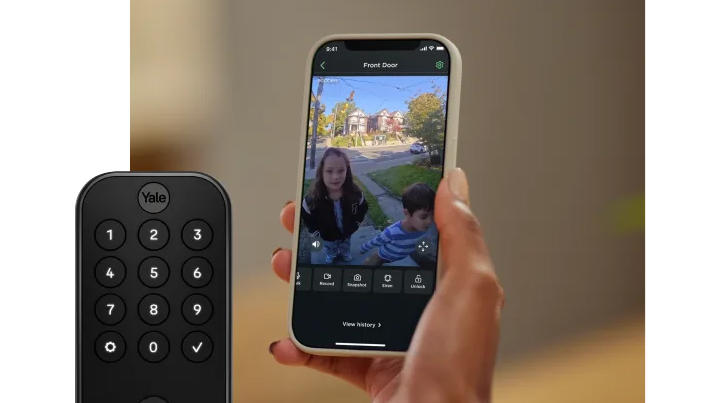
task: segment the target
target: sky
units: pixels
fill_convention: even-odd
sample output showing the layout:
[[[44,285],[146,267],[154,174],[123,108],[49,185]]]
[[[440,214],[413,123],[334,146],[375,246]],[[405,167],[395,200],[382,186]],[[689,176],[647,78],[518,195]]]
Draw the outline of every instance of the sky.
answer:
[[[336,103],[345,101],[352,91],[355,91],[354,99],[356,106],[369,115],[377,112],[384,108],[391,112],[398,110],[402,112],[407,111],[407,101],[417,95],[427,92],[434,92],[436,86],[443,92],[447,92],[447,76],[327,76],[324,82],[323,92],[320,100],[322,104],[326,105],[326,115],[330,114],[332,109]],[[318,77],[314,77],[312,81],[312,95],[316,92],[318,85]]]

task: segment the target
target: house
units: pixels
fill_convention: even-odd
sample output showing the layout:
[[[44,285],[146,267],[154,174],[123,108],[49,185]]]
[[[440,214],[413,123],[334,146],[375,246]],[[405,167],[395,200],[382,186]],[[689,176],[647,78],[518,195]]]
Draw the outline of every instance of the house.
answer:
[[[373,115],[368,118],[368,131],[372,132],[377,131],[387,133],[401,133],[404,125],[404,118],[400,111],[395,111],[390,113],[385,109],[382,110]]]
[[[360,109],[358,108],[348,114],[344,126],[343,134],[367,134],[367,122],[368,116]]]

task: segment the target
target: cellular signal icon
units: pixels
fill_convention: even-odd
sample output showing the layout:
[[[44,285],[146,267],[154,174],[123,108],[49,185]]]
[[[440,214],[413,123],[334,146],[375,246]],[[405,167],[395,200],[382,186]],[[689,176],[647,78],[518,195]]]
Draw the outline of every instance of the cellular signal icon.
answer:
[[[421,51],[427,51],[428,49],[428,47],[426,46],[423,47],[418,50]]]

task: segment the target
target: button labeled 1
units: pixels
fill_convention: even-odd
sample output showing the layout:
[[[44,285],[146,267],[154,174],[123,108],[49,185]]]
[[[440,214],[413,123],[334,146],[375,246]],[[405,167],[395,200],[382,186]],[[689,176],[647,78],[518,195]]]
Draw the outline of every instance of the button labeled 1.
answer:
[[[125,230],[123,225],[119,222],[115,220],[110,219],[102,222],[98,225],[95,231],[95,240],[100,247],[106,250],[115,250],[122,246],[125,240]]]

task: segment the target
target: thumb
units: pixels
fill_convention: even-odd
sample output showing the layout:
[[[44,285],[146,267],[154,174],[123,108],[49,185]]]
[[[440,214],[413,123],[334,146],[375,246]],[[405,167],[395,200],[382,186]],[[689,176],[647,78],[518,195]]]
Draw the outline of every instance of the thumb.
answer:
[[[493,268],[480,224],[469,208],[469,189],[466,175],[462,169],[456,168],[449,172],[440,183],[437,191],[434,216],[439,233],[441,268],[441,278],[450,272],[460,271],[487,270],[493,273]]]

